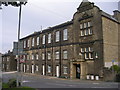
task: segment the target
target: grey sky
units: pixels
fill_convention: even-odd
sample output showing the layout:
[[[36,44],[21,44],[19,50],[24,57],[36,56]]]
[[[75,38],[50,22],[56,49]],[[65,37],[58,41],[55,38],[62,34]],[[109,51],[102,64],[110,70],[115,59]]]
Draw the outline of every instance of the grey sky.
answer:
[[[81,0],[49,0],[49,3],[48,0],[42,0],[44,1],[38,0],[28,0],[28,2],[25,7],[24,5],[22,8],[22,16],[21,33],[21,37],[28,35],[34,32],[35,31],[40,31],[42,25],[43,29],[44,29],[48,27],[54,26],[60,24],[64,22],[69,21],[72,19],[73,15],[76,11],[81,2]],[[7,52],[7,51],[12,49],[12,47],[13,41],[17,41],[17,36],[18,18],[18,12],[19,8],[10,6],[7,7],[3,6],[1,7],[4,9],[0,10],[0,38],[2,33],[2,40],[0,40],[0,43],[2,43],[2,48],[0,48],[0,52]],[[96,4],[102,10],[112,15],[113,13],[111,12],[117,9],[118,9],[118,1],[120,0],[114,0],[114,2],[109,1],[103,2],[106,0],[102,0],[102,2],[95,2],[95,6]],[[96,1],[94,0],[88,0],[91,1]]]

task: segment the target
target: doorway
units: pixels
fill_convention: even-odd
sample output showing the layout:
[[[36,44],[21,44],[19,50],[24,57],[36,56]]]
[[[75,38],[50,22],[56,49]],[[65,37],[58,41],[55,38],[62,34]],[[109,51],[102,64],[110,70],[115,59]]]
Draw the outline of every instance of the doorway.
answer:
[[[59,66],[56,66],[56,76],[59,77]]]
[[[81,69],[80,68],[80,64],[76,64],[76,78],[80,79],[80,75]]]

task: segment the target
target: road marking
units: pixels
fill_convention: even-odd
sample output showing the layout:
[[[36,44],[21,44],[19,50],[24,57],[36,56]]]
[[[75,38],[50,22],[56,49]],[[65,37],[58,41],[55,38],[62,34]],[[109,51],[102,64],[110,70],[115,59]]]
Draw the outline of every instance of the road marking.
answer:
[[[29,82],[31,81],[22,81],[24,83]]]
[[[99,83],[92,83],[95,84],[101,84]]]
[[[15,71],[11,72],[2,72],[2,74],[9,74],[16,73],[18,71]]]

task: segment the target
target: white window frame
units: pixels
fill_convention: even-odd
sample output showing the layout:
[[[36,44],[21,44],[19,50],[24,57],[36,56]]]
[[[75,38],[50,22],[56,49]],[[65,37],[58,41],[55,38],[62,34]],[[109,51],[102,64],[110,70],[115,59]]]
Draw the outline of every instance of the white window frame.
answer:
[[[27,40],[28,44],[27,42],[27,47],[30,47],[30,40]]]
[[[63,59],[68,59],[68,52],[69,51],[65,50],[63,52]]]
[[[85,48],[81,48],[81,49],[82,54],[85,50]]]
[[[91,35],[93,34],[92,28],[90,28],[88,29],[89,35]]]
[[[80,29],[83,29],[83,23],[80,24]]]
[[[95,56],[96,60],[98,57],[98,53],[96,51]]]
[[[45,60],[45,53],[42,53],[42,60]]]
[[[24,40],[24,48],[26,48],[26,40]]]
[[[63,32],[63,40],[68,40],[68,29],[64,29]]]
[[[48,65],[48,73],[51,73],[51,65]]]
[[[87,28],[87,23],[85,21],[84,26],[84,28]]]
[[[39,71],[39,67],[40,66],[36,65],[36,71]]]
[[[49,61],[51,58],[51,53],[49,52],[47,53],[48,59]]]
[[[42,40],[42,44],[45,44],[45,35],[43,35]]]
[[[49,33],[48,36],[48,43],[51,43],[51,33]]]
[[[56,35],[56,37],[55,41],[58,42],[60,41],[60,31],[57,31],[55,35]]]
[[[83,30],[85,31],[85,35],[89,35],[89,33],[88,29]]]
[[[85,48],[85,52],[89,52],[89,48],[87,48],[89,47]]]
[[[88,54],[88,58],[87,58],[87,54],[89,53],[85,53],[85,59],[86,59],[89,59],[89,55]]]
[[[92,55],[93,54],[89,53],[89,58],[92,59],[93,59]]]
[[[39,45],[39,41],[40,39],[38,35],[37,40],[37,47]]]
[[[68,67],[67,66],[63,66],[63,74],[68,74]]]
[[[55,54],[55,59],[60,59],[59,52],[60,51],[56,51]]]
[[[91,21],[88,21],[87,23],[87,27],[90,27],[91,25]]]
[[[81,36],[84,36],[84,30],[81,30]]]
[[[36,55],[36,60],[40,59],[39,58],[38,52]]]
[[[34,46],[34,43],[35,39],[33,37],[32,39],[32,46]]]
[[[32,54],[31,57],[32,60],[34,60],[34,54]]]

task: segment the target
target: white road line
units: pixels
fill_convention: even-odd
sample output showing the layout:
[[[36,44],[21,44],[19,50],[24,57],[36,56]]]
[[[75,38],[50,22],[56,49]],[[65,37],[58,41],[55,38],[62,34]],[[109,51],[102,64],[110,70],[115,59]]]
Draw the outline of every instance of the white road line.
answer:
[[[92,83],[95,84],[101,84],[99,83]]]
[[[2,74],[6,74],[15,73],[18,71],[15,71],[11,72],[2,72]]]
[[[29,82],[31,81],[22,81],[24,83]]]

